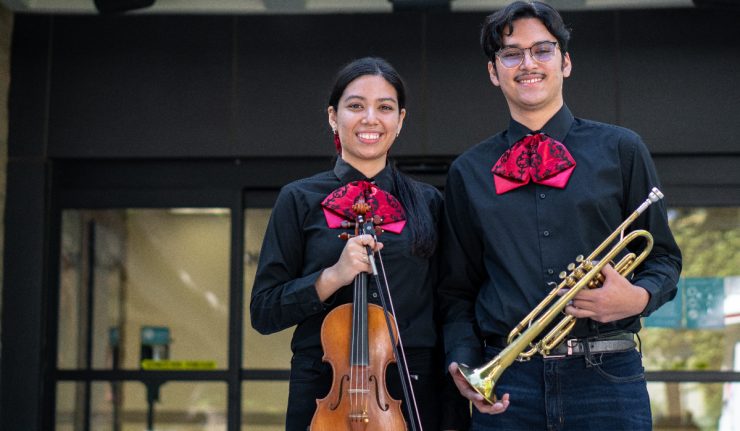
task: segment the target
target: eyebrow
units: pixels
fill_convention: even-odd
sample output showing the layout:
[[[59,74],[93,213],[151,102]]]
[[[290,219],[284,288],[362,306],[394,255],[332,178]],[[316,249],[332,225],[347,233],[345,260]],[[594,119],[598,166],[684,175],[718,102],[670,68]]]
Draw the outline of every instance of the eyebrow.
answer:
[[[342,99],[346,101],[348,100],[355,99],[359,99],[365,102],[366,98],[358,95],[349,95]],[[378,99],[379,102],[387,102],[389,101],[397,104],[398,103],[395,98],[389,97],[386,97]]]
[[[521,45],[519,44],[509,44],[507,45],[502,45],[501,48],[510,48],[508,47],[517,48],[521,48]],[[556,42],[554,41],[553,41],[545,39],[546,40],[542,40],[536,41],[530,46],[533,46],[543,42]]]

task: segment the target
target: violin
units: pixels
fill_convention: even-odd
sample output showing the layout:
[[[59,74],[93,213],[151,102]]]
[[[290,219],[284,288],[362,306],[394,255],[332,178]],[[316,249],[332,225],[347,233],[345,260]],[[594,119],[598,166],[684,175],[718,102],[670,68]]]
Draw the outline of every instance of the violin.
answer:
[[[407,427],[401,411],[401,401],[393,399],[387,391],[385,379],[387,365],[395,362],[394,349],[398,334],[395,319],[380,306],[368,303],[367,298],[368,273],[363,272],[355,276],[353,302],[338,306],[327,315],[322,324],[321,339],[324,353],[323,360],[331,365],[333,373],[332,387],[325,398],[316,400],[317,407],[310,426],[310,431],[406,431]],[[352,209],[358,214],[356,221],[343,223],[344,227],[354,226],[356,234],[376,234],[373,218],[366,220],[365,215],[370,208],[361,197]],[[347,239],[351,236],[345,233],[339,236]]]

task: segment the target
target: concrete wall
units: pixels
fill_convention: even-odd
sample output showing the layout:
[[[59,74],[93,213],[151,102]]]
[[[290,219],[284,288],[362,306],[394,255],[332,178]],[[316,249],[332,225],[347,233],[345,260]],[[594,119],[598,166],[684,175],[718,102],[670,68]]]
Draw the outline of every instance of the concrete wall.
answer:
[[[8,120],[8,113],[7,109],[8,105],[8,91],[10,80],[10,44],[13,20],[13,14],[0,4],[0,228],[4,225],[5,200],[6,190]],[[3,263],[4,241],[4,229],[0,229],[0,310],[2,310]],[[0,345],[0,356],[2,351]]]

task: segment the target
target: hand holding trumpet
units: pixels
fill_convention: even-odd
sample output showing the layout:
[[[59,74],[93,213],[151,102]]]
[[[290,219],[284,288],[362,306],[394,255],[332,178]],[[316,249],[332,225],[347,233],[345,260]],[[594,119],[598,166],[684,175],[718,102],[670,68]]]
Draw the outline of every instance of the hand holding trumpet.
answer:
[[[610,265],[606,265],[602,270],[605,280],[601,288],[597,289],[582,289],[565,308],[564,312],[577,318],[588,318],[601,323],[611,322],[639,314],[646,308],[650,295],[646,289],[632,284]],[[559,296],[565,294],[569,289],[561,289]]]

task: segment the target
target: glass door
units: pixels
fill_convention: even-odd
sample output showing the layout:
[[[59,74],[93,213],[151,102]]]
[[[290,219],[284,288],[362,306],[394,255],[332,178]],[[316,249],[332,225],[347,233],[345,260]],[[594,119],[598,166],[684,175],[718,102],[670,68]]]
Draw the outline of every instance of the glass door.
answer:
[[[211,372],[229,368],[229,288],[231,237],[232,226],[229,208],[175,208],[75,209],[62,210],[59,289],[57,366],[60,372],[86,372],[79,381],[59,381],[56,390],[56,430],[227,430],[227,381],[197,380],[198,376],[216,378],[223,375],[207,375]],[[148,379],[153,371],[159,374],[157,379]],[[102,377],[127,379],[99,381]]]

